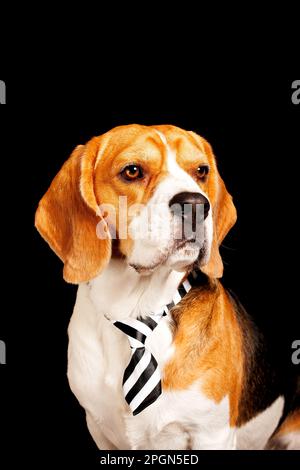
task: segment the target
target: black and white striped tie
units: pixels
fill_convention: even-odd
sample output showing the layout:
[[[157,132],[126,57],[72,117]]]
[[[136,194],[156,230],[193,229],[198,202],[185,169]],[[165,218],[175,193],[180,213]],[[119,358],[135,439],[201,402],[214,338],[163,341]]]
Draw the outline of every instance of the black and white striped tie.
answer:
[[[131,358],[123,377],[123,391],[125,399],[134,415],[137,415],[150,405],[155,402],[162,392],[161,385],[161,376],[158,364],[155,358],[147,348],[145,344],[148,338],[156,327],[161,319],[168,314],[172,307],[179,303],[184,296],[191,288],[197,278],[197,272],[192,272],[188,277],[178,288],[171,303],[163,307],[162,311],[157,314],[148,315],[145,319],[140,319],[128,318],[124,320],[114,322],[115,326],[127,335],[131,349]]]

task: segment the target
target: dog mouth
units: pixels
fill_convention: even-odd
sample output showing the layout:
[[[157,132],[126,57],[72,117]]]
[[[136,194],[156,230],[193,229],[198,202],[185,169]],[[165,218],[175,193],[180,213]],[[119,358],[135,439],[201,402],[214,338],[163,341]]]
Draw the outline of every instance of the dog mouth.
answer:
[[[169,247],[165,253],[162,253],[156,261],[147,266],[136,263],[129,263],[129,266],[133,268],[137,273],[146,275],[150,274],[157,268],[167,262],[168,258],[176,253],[181,250],[184,250],[184,256],[195,253],[195,250],[199,250],[199,258],[204,256],[205,252],[205,243],[202,247],[193,236],[192,238],[180,240],[175,240],[175,242]],[[187,269],[190,264],[187,264]]]
[[[159,258],[156,261],[149,265],[145,266],[146,265],[141,265],[137,263],[129,263],[129,266],[133,268],[137,273],[142,274],[150,274],[157,268],[163,264],[168,259],[169,255],[169,250],[167,253],[161,254]]]
[[[197,248],[198,247],[200,248],[199,244],[196,239],[197,238],[193,238],[195,237],[187,239],[182,240],[178,240],[174,247],[173,252],[174,252],[190,244],[195,244]]]
[[[162,264],[163,263],[158,263],[148,266],[144,266],[136,264],[128,264],[139,274],[151,274],[156,268]]]

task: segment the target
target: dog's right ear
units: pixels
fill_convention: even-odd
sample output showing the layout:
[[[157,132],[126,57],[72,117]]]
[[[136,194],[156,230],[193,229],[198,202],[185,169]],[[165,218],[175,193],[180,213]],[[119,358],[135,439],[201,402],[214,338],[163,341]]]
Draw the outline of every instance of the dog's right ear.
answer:
[[[111,256],[111,239],[107,226],[99,213],[99,208],[100,201],[96,201],[93,182],[95,164],[101,141],[101,137],[96,137],[85,145],[76,147],[53,181],[50,187],[39,203],[35,218],[35,225],[41,235],[64,263],[63,277],[66,281],[76,284],[90,280],[99,274],[107,265]],[[107,237],[102,239],[98,238],[96,232],[96,227],[100,220],[102,225],[106,229]]]

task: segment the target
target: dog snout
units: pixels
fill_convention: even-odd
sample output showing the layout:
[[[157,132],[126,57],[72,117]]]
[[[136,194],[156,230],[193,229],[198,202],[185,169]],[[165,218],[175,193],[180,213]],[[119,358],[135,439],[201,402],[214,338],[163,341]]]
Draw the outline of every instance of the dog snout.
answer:
[[[180,192],[173,197],[169,202],[169,206],[172,213],[184,219],[188,219],[192,225],[194,231],[195,230],[197,222],[201,222],[207,218],[210,208],[210,204],[207,198],[202,194],[194,192]]]

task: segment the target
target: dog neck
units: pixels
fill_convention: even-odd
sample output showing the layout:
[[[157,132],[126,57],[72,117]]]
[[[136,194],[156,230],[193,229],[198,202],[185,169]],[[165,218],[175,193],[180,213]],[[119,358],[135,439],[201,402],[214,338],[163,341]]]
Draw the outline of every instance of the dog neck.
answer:
[[[88,283],[89,291],[89,296],[95,308],[98,315],[103,315],[112,320],[119,320],[129,317],[135,318],[140,317],[145,318],[148,314],[159,312],[167,304],[171,301],[178,286],[185,275],[185,273],[172,270],[164,266],[160,266],[152,273],[146,276],[139,274],[122,259],[112,259],[106,269],[97,277]]]

